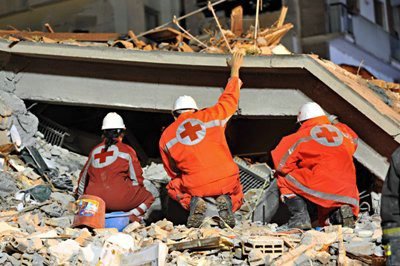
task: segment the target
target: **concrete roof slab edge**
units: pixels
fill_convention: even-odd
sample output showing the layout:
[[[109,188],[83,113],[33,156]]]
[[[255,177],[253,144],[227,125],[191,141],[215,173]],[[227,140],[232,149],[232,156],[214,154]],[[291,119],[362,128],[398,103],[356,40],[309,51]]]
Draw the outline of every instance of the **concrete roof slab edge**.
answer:
[[[194,61],[196,66],[219,67],[226,67],[226,61],[227,55],[194,53],[177,53],[158,51],[135,51],[123,49],[107,47],[87,47],[39,43],[21,42],[9,48],[10,41],[0,40],[0,52],[20,54],[36,57],[62,57],[70,59],[98,61],[108,61],[124,63],[141,63],[192,66]],[[400,123],[382,114],[367,101],[346,85],[316,61],[307,55],[275,55],[273,56],[251,57],[249,56],[245,58],[244,67],[263,68],[300,68],[305,69],[359,110],[390,135],[394,136],[400,133]],[[398,137],[395,141],[399,142]]]

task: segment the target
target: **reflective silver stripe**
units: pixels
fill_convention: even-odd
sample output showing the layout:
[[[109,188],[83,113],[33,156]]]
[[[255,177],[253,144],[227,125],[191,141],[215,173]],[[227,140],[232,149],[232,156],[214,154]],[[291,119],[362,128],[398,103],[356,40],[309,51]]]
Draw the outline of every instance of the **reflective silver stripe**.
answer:
[[[144,211],[143,212],[143,213],[148,209],[146,205],[146,204],[143,203],[139,205],[138,208],[139,208]]]
[[[133,182],[131,183],[134,185],[138,185],[138,181],[135,173],[135,169],[134,169],[132,160],[131,156],[127,153],[119,152],[118,157],[119,157],[128,161],[129,165],[129,167],[130,177]]]
[[[313,139],[311,136],[306,137],[302,138],[301,138],[291,146],[282,158],[280,162],[279,163],[277,171],[278,169],[278,171],[282,170],[282,169],[286,163],[289,157],[294,151],[301,143],[307,142]]]
[[[136,208],[132,210],[131,209],[130,213],[135,215],[136,216],[140,216],[141,214]]]
[[[333,194],[331,194],[310,189],[311,188],[308,188],[302,184],[292,176],[288,173],[285,177],[285,179],[286,179],[292,183],[298,188],[304,192],[312,196],[323,199],[328,200],[344,203],[356,206],[360,206],[358,200],[350,197]]]
[[[178,139],[176,138],[174,138],[170,140],[166,145],[166,147],[168,150],[173,146],[178,143]]]
[[[224,126],[230,118],[231,117],[229,117],[224,120],[212,120],[208,122],[204,123],[205,128],[209,128],[221,126]],[[170,150],[173,146],[179,142],[177,138],[176,137],[167,142],[167,143],[165,146],[164,150]]]
[[[216,126],[221,126],[221,120],[211,120],[213,121],[209,121],[205,123],[205,127],[207,128],[218,127]]]
[[[87,175],[88,169],[92,162],[92,157],[93,156],[89,157],[89,161],[87,162],[86,166],[83,170],[83,171],[80,182],[78,186],[78,194],[79,196],[83,195],[85,187]]]
[[[225,126],[225,125],[229,120],[232,116],[229,116],[229,117],[223,120],[221,120],[221,126]]]

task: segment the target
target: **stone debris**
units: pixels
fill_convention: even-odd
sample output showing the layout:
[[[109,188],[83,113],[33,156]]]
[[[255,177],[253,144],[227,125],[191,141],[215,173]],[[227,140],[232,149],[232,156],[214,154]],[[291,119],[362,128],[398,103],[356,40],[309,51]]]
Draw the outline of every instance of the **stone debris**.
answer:
[[[81,169],[87,158],[46,142],[41,133],[35,132],[32,144],[43,158],[47,168],[45,172],[39,172],[45,166],[38,167],[26,162],[27,158],[21,156],[17,149],[11,153],[0,174],[0,265],[140,265],[152,263],[162,265],[299,265],[312,263],[314,265],[335,265],[340,261],[351,265],[382,260],[383,252],[381,246],[382,233],[379,215],[360,214],[354,229],[331,226],[320,229],[303,232],[299,230],[284,232],[277,231],[277,225],[250,221],[249,215],[239,214],[240,220],[235,228],[219,229],[215,217],[206,219],[201,228],[188,228],[184,225],[175,225],[171,222],[161,218],[147,224],[135,222],[130,224],[121,232],[114,228],[108,228],[89,230],[85,228],[71,228],[74,214],[74,198],[73,193]],[[145,185],[157,199],[148,212],[161,212],[160,190],[170,181],[161,164],[152,163],[144,169]],[[246,213],[254,209],[256,204],[255,200],[263,191],[249,190],[245,198],[248,200]],[[8,111],[0,103],[0,115],[13,116],[13,111]],[[19,101],[17,107],[22,108]]]

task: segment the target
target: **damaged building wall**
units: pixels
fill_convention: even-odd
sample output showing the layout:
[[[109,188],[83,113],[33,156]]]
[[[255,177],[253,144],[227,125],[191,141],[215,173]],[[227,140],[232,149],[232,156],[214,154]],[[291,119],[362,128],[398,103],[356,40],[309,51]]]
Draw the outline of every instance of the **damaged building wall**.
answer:
[[[33,137],[37,131],[38,125],[38,121],[37,117],[27,110],[24,102],[14,94],[16,88],[15,84],[16,82],[16,75],[13,73],[6,73],[0,69],[0,104],[2,110],[9,110],[9,114],[10,118],[6,125],[3,124],[4,128],[1,130],[10,129],[13,124],[17,129],[22,141],[23,146],[28,146],[34,143]],[[4,111],[1,115],[3,116],[3,122],[5,116]]]

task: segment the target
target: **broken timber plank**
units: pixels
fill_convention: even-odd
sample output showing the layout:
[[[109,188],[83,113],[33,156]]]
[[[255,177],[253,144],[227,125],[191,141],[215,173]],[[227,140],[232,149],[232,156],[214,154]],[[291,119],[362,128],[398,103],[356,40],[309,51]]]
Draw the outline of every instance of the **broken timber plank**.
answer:
[[[283,25],[287,14],[288,8],[287,6],[283,6],[281,10],[280,16],[277,22],[277,28],[282,27]]]
[[[229,240],[223,237],[214,237],[210,238],[186,241],[172,244],[169,246],[170,250],[177,250],[175,251],[184,250],[208,250],[212,249],[231,250],[234,246],[232,242]]]
[[[168,28],[164,28],[157,30],[153,31],[144,35],[146,38],[158,43],[165,42],[173,42],[176,40],[177,36],[182,35],[185,41],[186,40],[190,40],[190,37],[170,27],[166,27]]]
[[[115,40],[121,38],[121,34],[117,33],[49,33],[36,31],[30,32],[11,30],[0,30],[0,37],[5,38],[3,37],[10,36],[16,36],[25,38],[30,39],[44,37],[54,40],[66,40],[70,39],[78,41],[101,42],[107,42],[110,40]]]
[[[243,32],[243,10],[242,6],[238,6],[232,10],[231,17],[231,31],[237,36],[241,36],[241,35]]]

